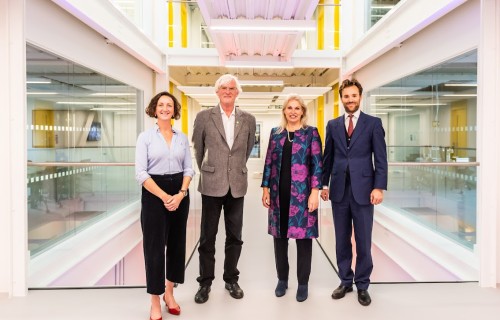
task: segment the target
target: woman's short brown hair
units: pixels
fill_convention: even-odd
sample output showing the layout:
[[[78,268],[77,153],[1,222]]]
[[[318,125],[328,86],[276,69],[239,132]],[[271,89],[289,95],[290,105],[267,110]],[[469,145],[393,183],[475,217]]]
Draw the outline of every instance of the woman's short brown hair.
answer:
[[[145,112],[147,115],[153,118],[156,118],[156,109],[159,99],[163,96],[167,96],[171,98],[174,104],[174,112],[173,119],[177,120],[180,119],[181,113],[180,115],[181,106],[177,99],[170,93],[166,91],[163,91],[154,96],[151,100],[148,106],[146,107]]]

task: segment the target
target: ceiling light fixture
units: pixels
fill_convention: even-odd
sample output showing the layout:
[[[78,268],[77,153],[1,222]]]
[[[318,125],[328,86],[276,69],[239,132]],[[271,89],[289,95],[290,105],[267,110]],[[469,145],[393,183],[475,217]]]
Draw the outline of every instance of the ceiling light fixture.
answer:
[[[408,103],[408,105],[409,107],[414,106],[444,106],[447,104],[443,103]],[[372,103],[371,106],[396,106],[399,104],[395,103]],[[403,105],[402,107],[404,107]]]
[[[78,105],[116,105],[114,106],[121,105],[136,105],[136,103],[132,103],[116,102],[87,102],[67,101],[62,101],[60,102],[56,102],[56,104]]]
[[[34,79],[28,79],[26,82],[26,84],[50,84],[52,80],[40,78],[38,79],[32,78]]]
[[[92,96],[134,96],[137,94],[135,93],[122,93],[116,92],[118,93],[112,92],[104,92],[102,93],[93,93],[89,95]]]
[[[401,111],[402,111],[406,112],[414,110],[411,108],[394,108],[392,109],[377,109],[377,111],[384,112]]]
[[[95,111],[136,111],[135,109],[125,108],[121,108],[105,107],[99,108],[101,107],[95,107],[88,110]]]
[[[477,87],[477,83],[445,83],[444,86],[449,87]]]
[[[405,97],[414,96],[414,94],[372,94],[371,97]]]

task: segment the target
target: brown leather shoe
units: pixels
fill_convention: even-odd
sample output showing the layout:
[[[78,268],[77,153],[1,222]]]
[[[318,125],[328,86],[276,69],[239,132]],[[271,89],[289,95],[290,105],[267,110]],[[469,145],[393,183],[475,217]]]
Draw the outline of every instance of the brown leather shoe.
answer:
[[[352,286],[350,287],[348,287],[341,285],[333,291],[332,295],[331,295],[333,299],[340,299],[344,297],[346,293],[354,291],[353,290]]]

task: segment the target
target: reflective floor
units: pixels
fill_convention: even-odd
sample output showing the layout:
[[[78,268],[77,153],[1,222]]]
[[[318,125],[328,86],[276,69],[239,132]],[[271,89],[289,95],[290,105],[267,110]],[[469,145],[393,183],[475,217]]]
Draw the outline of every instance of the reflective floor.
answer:
[[[241,273],[240,284],[246,295],[242,300],[233,300],[223,286],[222,275],[224,232],[220,228],[216,256],[216,276],[208,302],[201,305],[196,304],[193,299],[198,287],[196,280],[198,273],[198,255],[196,251],[186,271],[186,283],[178,287],[175,292],[176,298],[182,309],[181,319],[197,320],[226,319],[333,319],[337,317],[343,319],[403,319],[497,319],[500,312],[500,289],[482,289],[475,283],[372,284],[370,290],[373,302],[369,307],[363,307],[357,301],[356,292],[347,294],[343,300],[332,300],[330,294],[338,284],[337,276],[318,244],[314,241],[312,271],[309,286],[309,298],[301,304],[294,299],[297,287],[295,244],[291,239],[289,252],[290,270],[289,289],[284,297],[278,298],[273,295],[276,282],[272,237],[267,234],[267,215],[260,202],[260,194],[251,192],[245,200],[244,245],[239,265]],[[94,319],[147,320],[149,315],[149,297],[143,288],[122,288],[124,289],[31,290],[25,298],[0,298],[0,320],[25,319],[56,320],[69,318],[73,320]],[[177,317],[163,312],[164,320]],[[380,270],[387,268],[379,264],[375,268]],[[250,184],[257,184],[258,180],[251,180]],[[255,185],[251,190],[259,190]]]

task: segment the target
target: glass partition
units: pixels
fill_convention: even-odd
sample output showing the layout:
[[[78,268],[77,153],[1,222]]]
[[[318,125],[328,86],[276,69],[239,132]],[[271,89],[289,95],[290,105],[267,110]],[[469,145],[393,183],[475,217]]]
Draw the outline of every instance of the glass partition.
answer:
[[[88,163],[83,163],[68,165],[39,163],[28,163],[28,213],[29,217],[28,226],[28,247],[32,256],[76,233],[83,228],[111,214],[126,205],[139,199],[140,190],[134,178],[134,165],[125,166],[115,165],[105,166]]]
[[[368,30],[372,27],[383,17],[398,4],[402,0],[368,0],[367,2],[369,7],[368,14]]]
[[[134,162],[136,134],[136,112],[138,105],[142,105],[141,96],[137,89],[27,44],[27,138],[28,175],[27,179],[28,197],[28,219],[29,249],[32,256],[37,254],[63,238],[76,232],[80,228],[128,203],[139,199],[139,188],[135,182],[133,168],[114,165],[116,163]],[[102,162],[111,164],[105,167],[93,165]]]

